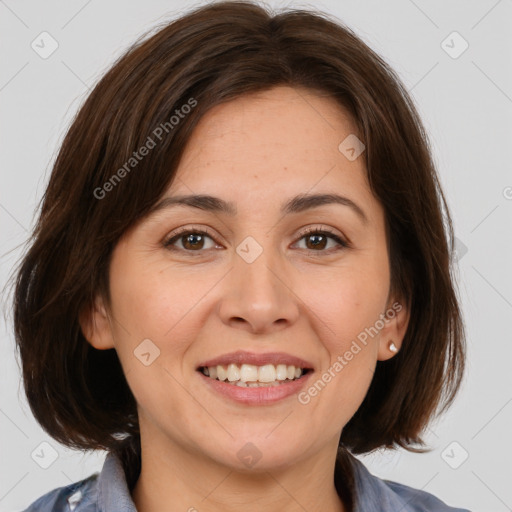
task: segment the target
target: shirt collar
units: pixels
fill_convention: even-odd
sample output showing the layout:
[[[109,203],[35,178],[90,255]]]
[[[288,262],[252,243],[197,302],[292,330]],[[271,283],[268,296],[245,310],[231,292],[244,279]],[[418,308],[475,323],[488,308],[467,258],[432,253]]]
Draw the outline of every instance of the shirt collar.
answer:
[[[120,512],[137,512],[135,505],[131,497],[123,467],[121,461],[114,453],[110,452],[106,458],[101,472],[98,478],[98,507],[100,512],[109,512],[113,511]]]
[[[401,511],[406,512],[410,510],[407,503],[387,485],[385,480],[380,479],[371,473],[362,462],[349,452],[345,450],[345,457],[350,462],[351,474],[349,481],[352,480],[353,512],[371,512],[394,511]]]

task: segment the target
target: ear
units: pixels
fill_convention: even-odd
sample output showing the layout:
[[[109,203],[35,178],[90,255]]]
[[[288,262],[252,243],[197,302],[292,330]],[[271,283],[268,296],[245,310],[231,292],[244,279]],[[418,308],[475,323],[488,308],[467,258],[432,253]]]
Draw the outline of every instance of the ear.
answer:
[[[79,316],[79,322],[83,335],[92,346],[97,349],[102,350],[114,348],[112,331],[110,322],[102,296],[97,296],[92,304],[90,304],[81,310]]]
[[[378,353],[378,360],[382,361],[390,359],[399,352],[409,323],[410,314],[409,310],[404,301],[399,301],[395,300],[390,302],[383,316],[384,327],[380,330],[380,337]],[[396,350],[389,349],[392,341]]]

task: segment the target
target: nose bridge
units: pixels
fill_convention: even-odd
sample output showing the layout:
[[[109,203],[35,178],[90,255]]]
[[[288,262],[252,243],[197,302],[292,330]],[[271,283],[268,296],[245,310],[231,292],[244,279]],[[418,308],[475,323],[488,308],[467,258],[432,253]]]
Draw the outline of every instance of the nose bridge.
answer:
[[[251,236],[247,236],[236,248],[236,255],[234,258],[235,269],[240,279],[240,290],[249,295],[243,299],[255,302],[259,302],[259,308],[263,308],[266,302],[268,308],[284,295],[282,290],[283,284],[282,280],[277,279],[276,273],[283,272],[278,262],[280,259],[277,253],[278,248],[272,246],[272,238],[267,236],[264,242],[260,237],[261,243]]]
[[[280,293],[279,286],[276,282],[276,272],[279,272],[277,262],[279,259],[276,253],[277,249],[272,247],[270,243],[266,243],[265,246],[259,243],[252,237],[247,237],[244,241],[237,246],[234,261],[235,267],[242,284],[241,289],[247,291],[252,287],[251,296],[255,298],[257,296],[268,301],[274,300],[276,298],[269,295],[275,295]]]

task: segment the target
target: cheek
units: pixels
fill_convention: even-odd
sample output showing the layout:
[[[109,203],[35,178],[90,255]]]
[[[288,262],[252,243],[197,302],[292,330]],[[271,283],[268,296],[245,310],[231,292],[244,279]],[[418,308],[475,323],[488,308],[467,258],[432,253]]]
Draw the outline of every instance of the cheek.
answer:
[[[182,414],[191,405],[180,384],[183,380],[181,366],[191,339],[195,338],[200,325],[195,307],[206,291],[192,286],[185,280],[170,280],[165,272],[160,274],[156,266],[151,269],[149,265],[139,268],[118,265],[111,275],[111,292],[115,319],[114,324],[116,347],[128,384],[140,408],[144,411],[152,411],[156,416],[163,406],[167,414]]]
[[[184,275],[182,279],[178,273],[171,280],[169,272],[160,265],[152,264],[149,260],[146,264],[121,261],[119,265],[111,271],[111,282],[112,298],[117,316],[117,320],[124,325],[134,338],[154,338],[163,342],[173,337],[172,333],[179,328],[182,321],[200,300],[205,291],[192,284],[193,280]]]
[[[362,402],[372,380],[378,353],[380,314],[384,312],[388,290],[387,274],[380,271],[361,271],[354,268],[346,269],[338,276],[338,280],[333,279],[314,289],[309,295],[308,307],[316,314],[309,316],[316,319],[316,330],[328,357],[315,381],[320,380],[315,389],[309,388],[312,394],[326,395],[324,404],[333,404],[335,408],[331,414],[349,414],[344,420],[348,420]]]
[[[170,389],[179,395],[179,386],[173,376],[181,382],[181,375],[191,370],[184,366],[193,341],[198,339],[205,324],[207,311],[205,310],[211,290],[218,278],[212,273],[205,279],[204,271],[196,273],[172,271],[167,261],[150,262],[137,262],[136,257],[129,261],[119,258],[111,272],[111,291],[114,308],[115,345],[129,384],[139,403],[144,404],[156,400],[169,398]],[[150,351],[149,361],[156,355],[153,363],[146,367],[136,356]],[[151,339],[148,351],[139,349],[142,344]],[[160,398],[154,394],[164,393]]]
[[[318,320],[318,327],[322,334],[322,338],[330,348],[334,356],[344,352],[350,347],[350,343],[359,336],[363,339],[366,332],[374,327],[385,309],[389,283],[386,274],[368,271],[361,271],[355,268],[347,268],[322,285],[313,287],[308,294],[309,299],[307,306],[316,314],[312,316]],[[367,342],[372,338],[369,335]]]

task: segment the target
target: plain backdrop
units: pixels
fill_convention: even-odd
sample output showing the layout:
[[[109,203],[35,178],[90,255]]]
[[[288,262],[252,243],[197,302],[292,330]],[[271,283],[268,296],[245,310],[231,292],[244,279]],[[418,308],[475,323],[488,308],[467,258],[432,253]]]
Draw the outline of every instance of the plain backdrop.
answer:
[[[468,368],[463,388],[451,410],[431,426],[425,439],[433,451],[417,455],[404,450],[383,452],[359,457],[375,475],[431,492],[449,504],[480,512],[512,511],[512,452],[509,440],[512,422],[512,339],[509,321],[512,317],[512,282],[510,268],[512,257],[512,150],[512,0],[451,1],[395,0],[386,2],[346,0],[315,2],[267,2],[274,7],[318,8],[342,20],[391,64],[413,96],[431,138],[435,158],[455,224],[459,259],[458,281],[468,335]],[[5,282],[34,223],[35,208],[45,188],[55,154],[74,113],[98,79],[137,36],[164,20],[171,20],[201,2],[151,0],[137,1],[116,0],[30,1],[0,0],[0,102],[2,116],[0,142],[1,157],[0,212],[0,286]],[[9,317],[1,325],[0,362],[0,511],[21,510],[40,495],[101,470],[105,452],[84,454],[68,450],[49,437],[34,420],[25,400]],[[56,50],[44,59],[31,43],[47,37],[46,50],[58,43]],[[48,456],[49,468],[43,469],[33,454],[43,450]]]

